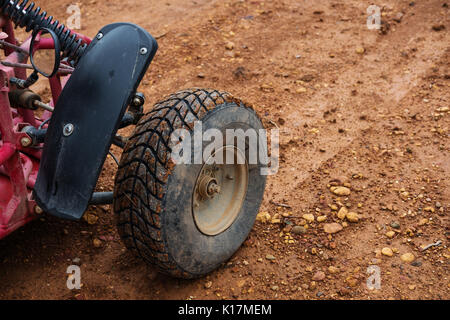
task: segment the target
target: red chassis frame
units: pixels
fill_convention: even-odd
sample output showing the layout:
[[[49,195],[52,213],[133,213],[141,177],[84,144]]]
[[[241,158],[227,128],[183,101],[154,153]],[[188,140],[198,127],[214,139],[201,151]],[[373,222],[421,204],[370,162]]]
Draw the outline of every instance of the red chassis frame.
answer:
[[[38,173],[42,150],[22,147],[21,140],[29,136],[21,131],[25,126],[32,126],[37,127],[51,117],[51,112],[45,111],[40,118],[36,117],[33,110],[11,108],[8,94],[11,89],[10,81],[12,77],[26,79],[26,68],[10,67],[0,63],[0,240],[12,232],[24,225],[43,212],[32,199],[32,193]],[[57,74],[49,80],[52,96],[51,105],[55,105],[62,90],[70,75]],[[4,61],[10,64],[27,63],[28,56],[5,46],[4,51],[6,57]],[[0,17],[0,30],[8,35],[7,42],[16,45],[13,25],[11,20]],[[41,41],[38,46],[45,49],[54,49],[54,41],[47,42]],[[31,40],[31,36],[20,46],[24,51],[28,52]],[[88,45],[92,41],[87,36],[79,35]]]

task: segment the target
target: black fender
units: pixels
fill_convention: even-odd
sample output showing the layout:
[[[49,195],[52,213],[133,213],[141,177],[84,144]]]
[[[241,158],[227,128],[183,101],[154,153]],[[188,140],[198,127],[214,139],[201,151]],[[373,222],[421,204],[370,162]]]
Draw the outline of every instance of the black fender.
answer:
[[[138,86],[149,66],[157,50],[157,42],[147,31],[135,25],[126,23],[119,23],[105,26],[88,47],[67,83],[58,100],[47,131],[40,167],[34,190],[35,201],[44,211],[59,217],[74,220],[80,219],[87,209],[103,165],[122,118]]]

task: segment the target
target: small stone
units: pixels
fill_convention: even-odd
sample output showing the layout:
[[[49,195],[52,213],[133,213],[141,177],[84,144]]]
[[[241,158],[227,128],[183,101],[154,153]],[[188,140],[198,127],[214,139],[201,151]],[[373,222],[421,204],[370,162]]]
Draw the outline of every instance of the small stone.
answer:
[[[392,222],[390,225],[392,228],[396,229],[400,229],[400,223],[395,221],[396,222]]]
[[[435,211],[436,210],[432,207],[426,207],[423,209],[425,212],[429,212],[434,213]]]
[[[72,261],[73,264],[76,265],[80,266],[81,264],[81,259],[79,258],[74,258]]]
[[[299,87],[301,88],[296,89],[296,93],[306,93],[307,91],[307,89],[303,87]]]
[[[365,48],[361,47],[357,47],[359,48],[355,48],[357,49],[355,50],[357,54],[364,54],[365,52]]]
[[[94,247],[98,248],[101,247],[102,243],[102,241],[100,239],[96,238],[93,240],[93,243]]]
[[[434,31],[440,31],[445,29],[445,25],[441,24],[435,24],[437,25],[433,25],[432,28]]]
[[[85,217],[85,221],[90,225],[95,225],[97,222],[99,218],[96,215],[88,213]]]
[[[343,228],[342,225],[341,225],[337,223],[329,223],[324,225],[324,231],[329,234],[334,234],[339,232],[344,229]]]
[[[388,231],[386,234],[387,237],[389,238],[393,238],[394,237],[396,233],[393,231]]]
[[[417,267],[421,267],[422,266],[422,262],[420,261],[415,261],[411,263],[412,266]]]
[[[315,221],[315,218],[313,214],[305,214],[302,216],[307,222],[311,222],[310,223]]]
[[[356,287],[358,284],[358,280],[352,277],[347,277],[345,281],[347,282],[350,287]]]
[[[414,254],[410,253],[406,253],[401,256],[401,260],[406,263],[410,263],[414,261],[415,259],[415,258]]]
[[[342,196],[346,196],[350,195],[351,191],[349,188],[345,187],[332,187],[331,190],[335,195]]]
[[[327,220],[327,216],[319,216],[317,219],[318,222],[325,222],[323,221]]]
[[[337,215],[339,219],[343,220],[345,219],[348,212],[348,211],[346,207],[342,207],[339,211]]]
[[[393,20],[398,23],[400,23],[402,21],[404,14],[402,12],[398,12],[395,16]]]
[[[232,42],[228,42],[227,44],[226,42],[225,48],[228,50],[233,50],[235,46],[236,45]]]
[[[359,217],[357,213],[353,212],[348,212],[346,215],[347,220],[350,222],[355,223],[359,221]]]
[[[206,289],[210,289],[211,288],[213,283],[211,282],[213,281],[210,281],[206,282],[204,286],[205,286]]]
[[[382,249],[381,252],[384,255],[390,257],[394,256],[392,255],[394,254],[392,249],[387,247],[386,247]]]
[[[338,273],[339,271],[339,269],[333,266],[330,266],[328,269],[329,273],[334,274]]]
[[[197,76],[198,78],[203,79],[205,78],[205,74],[201,73],[200,72]]]
[[[324,272],[320,271],[319,271],[315,273],[312,279],[312,280],[317,281],[323,281],[325,278],[326,277]]]
[[[265,222],[271,221],[272,217],[271,216],[268,212],[262,212],[258,213],[258,214],[256,218],[256,220],[261,222],[263,223],[267,223]]]
[[[424,218],[420,220],[418,224],[420,225],[418,226],[422,226],[428,223],[430,221],[426,218]]]
[[[279,286],[275,286],[277,285],[273,286],[270,288],[274,291],[278,291],[279,290]]]
[[[275,256],[274,256],[270,254],[268,254],[267,256],[266,254],[266,259],[272,261],[276,260]]]
[[[416,285],[410,285],[407,287],[411,290],[415,290],[416,289]]]
[[[292,233],[297,235],[304,234],[307,232],[306,228],[305,228],[302,226],[297,226],[293,227],[291,231]]]

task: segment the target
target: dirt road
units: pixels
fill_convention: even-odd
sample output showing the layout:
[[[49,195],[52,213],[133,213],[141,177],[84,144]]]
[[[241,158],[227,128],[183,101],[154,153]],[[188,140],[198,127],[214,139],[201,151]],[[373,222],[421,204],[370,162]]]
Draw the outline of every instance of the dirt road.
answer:
[[[203,0],[99,1],[81,1],[82,32],[93,37],[103,25],[118,21],[130,21],[141,25],[158,38],[160,49],[142,85],[148,100],[147,108],[171,92],[190,87],[212,87],[228,91],[252,104],[268,128],[279,127],[281,138],[281,165],[278,175],[270,177],[259,220],[244,246],[227,264],[204,279],[189,281],[175,280],[159,274],[126,251],[119,239],[109,207],[91,208],[83,222],[66,222],[48,216],[36,221],[0,242],[0,298],[25,299],[450,299],[449,249],[450,161],[449,155],[450,91],[449,2],[444,0],[380,1],[376,4],[382,8],[382,30],[369,30],[366,25],[368,1],[293,0],[271,1],[243,0],[211,1]],[[76,257],[81,261],[83,289],[71,292],[66,287],[66,269]],[[71,0],[37,2],[60,19],[68,18],[66,10]],[[108,158],[98,190],[112,190],[115,163]],[[379,290],[369,290],[366,280],[378,280],[367,269],[381,272]],[[336,186],[345,186],[343,195],[334,194]],[[94,246],[94,239],[100,240],[100,247]],[[440,245],[423,248],[438,241]]]

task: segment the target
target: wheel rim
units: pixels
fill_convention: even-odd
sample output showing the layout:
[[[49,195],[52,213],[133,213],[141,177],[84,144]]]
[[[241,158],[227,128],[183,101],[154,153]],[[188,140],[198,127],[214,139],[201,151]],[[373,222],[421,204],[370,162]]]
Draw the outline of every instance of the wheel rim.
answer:
[[[214,236],[224,232],[232,225],[237,218],[245,200],[248,186],[248,165],[244,154],[240,150],[233,146],[225,146],[214,153],[214,154],[204,165],[197,179],[193,195],[193,202],[192,207],[194,220],[199,231],[206,235]],[[223,164],[217,164],[213,163],[214,158],[219,152],[223,154]],[[227,159],[233,159],[232,164],[227,164]]]

